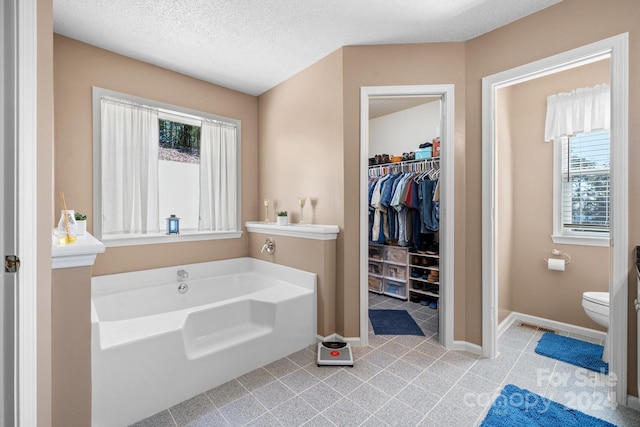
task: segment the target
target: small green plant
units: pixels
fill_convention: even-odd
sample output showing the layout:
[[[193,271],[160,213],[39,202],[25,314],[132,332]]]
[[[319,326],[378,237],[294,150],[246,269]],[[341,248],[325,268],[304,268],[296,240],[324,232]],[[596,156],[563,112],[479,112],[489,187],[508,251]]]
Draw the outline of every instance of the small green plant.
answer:
[[[277,216],[281,217],[285,217],[289,215],[288,214],[287,211],[281,211],[277,213]]]
[[[77,212],[75,212],[75,219],[76,221],[85,220],[87,219],[87,216],[81,213]]]

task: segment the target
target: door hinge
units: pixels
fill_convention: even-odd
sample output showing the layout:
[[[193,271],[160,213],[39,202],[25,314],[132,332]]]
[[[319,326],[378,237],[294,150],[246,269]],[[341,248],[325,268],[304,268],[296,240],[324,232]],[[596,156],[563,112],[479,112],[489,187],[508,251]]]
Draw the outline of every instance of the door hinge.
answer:
[[[10,273],[14,273],[18,271],[20,267],[20,260],[18,256],[14,255],[9,255],[5,256],[5,272]]]

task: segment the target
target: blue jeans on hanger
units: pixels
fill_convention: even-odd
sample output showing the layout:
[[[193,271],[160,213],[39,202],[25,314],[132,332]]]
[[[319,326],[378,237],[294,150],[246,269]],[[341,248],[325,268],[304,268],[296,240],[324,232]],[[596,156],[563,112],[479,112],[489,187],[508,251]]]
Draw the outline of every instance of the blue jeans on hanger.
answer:
[[[439,231],[439,206],[437,206],[438,202],[433,202],[433,196],[437,181],[433,181],[425,179],[420,184],[420,192],[421,202],[420,202],[422,217],[423,232],[434,231]]]

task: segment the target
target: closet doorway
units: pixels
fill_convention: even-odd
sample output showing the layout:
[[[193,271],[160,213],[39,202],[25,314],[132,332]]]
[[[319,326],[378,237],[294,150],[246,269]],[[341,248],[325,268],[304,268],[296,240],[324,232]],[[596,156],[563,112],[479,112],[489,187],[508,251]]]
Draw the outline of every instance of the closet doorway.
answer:
[[[441,100],[440,135],[440,212],[439,245],[440,263],[439,272],[440,292],[438,308],[439,314],[439,334],[440,344],[447,348],[453,348],[453,290],[454,280],[453,276],[454,210],[454,143],[453,139],[454,129],[454,85],[417,85],[415,86],[378,86],[361,88],[361,130],[360,195],[360,345],[368,345],[368,330],[369,292],[368,288],[369,220],[368,212],[369,204],[368,184],[369,170],[369,124],[372,102],[377,103],[386,99],[403,99],[408,102],[415,101],[425,103],[428,98],[437,98]]]

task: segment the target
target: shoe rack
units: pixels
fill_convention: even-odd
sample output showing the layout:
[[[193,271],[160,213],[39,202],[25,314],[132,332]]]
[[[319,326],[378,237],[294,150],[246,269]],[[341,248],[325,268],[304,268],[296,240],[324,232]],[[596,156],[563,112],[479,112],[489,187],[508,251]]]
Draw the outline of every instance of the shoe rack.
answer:
[[[409,296],[411,301],[421,303],[437,302],[439,298],[440,283],[439,278],[439,270],[440,258],[437,249],[424,251],[414,252],[409,252],[409,281],[410,285],[409,290]]]

